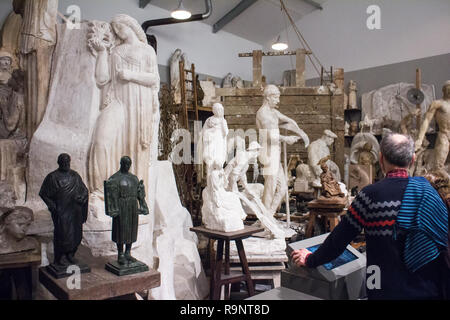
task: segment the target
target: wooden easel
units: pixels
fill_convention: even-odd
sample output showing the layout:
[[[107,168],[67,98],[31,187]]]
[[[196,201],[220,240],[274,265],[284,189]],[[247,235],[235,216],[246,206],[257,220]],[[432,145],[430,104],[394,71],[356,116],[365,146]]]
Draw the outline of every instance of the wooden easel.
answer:
[[[251,53],[239,53],[239,57],[253,57],[253,87],[259,87],[263,84],[262,63],[262,56],[285,56],[296,55],[296,82],[295,87],[305,87],[305,56],[311,54],[311,52],[304,49],[298,49],[294,51],[282,52],[263,52],[260,50],[255,50]]]

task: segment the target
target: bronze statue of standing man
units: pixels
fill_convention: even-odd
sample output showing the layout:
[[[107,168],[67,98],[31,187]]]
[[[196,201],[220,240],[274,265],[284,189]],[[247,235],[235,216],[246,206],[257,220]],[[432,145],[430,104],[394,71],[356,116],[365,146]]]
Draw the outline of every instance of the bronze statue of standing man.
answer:
[[[138,272],[149,271],[148,266],[132,257],[131,252],[132,244],[137,241],[137,237],[139,221],[139,215],[148,215],[149,211],[145,199],[145,192],[144,181],[139,179],[134,175],[129,172],[132,162],[129,157],[123,156],[120,162],[120,170],[104,182],[105,206],[106,215],[113,217],[112,232],[112,239],[117,245],[118,253],[118,257],[117,261],[111,262],[106,265],[107,270],[121,276]]]
[[[71,265],[79,265],[81,273],[90,271],[89,267],[78,262],[75,258],[75,254],[81,242],[83,233],[82,229],[82,225],[86,222],[88,213],[88,190],[79,174],[70,168],[71,157],[67,154],[61,154],[58,158],[58,162],[59,168],[47,175],[41,187],[39,195],[46,204],[51,214],[54,226],[54,263],[49,266],[48,270],[56,278],[68,277],[72,273],[67,273],[67,267]]]

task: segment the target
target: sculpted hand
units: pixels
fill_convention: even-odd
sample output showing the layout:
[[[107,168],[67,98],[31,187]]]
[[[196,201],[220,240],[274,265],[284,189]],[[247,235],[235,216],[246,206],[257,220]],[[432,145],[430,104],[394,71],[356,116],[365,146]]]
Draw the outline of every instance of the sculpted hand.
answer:
[[[129,81],[132,80],[132,72],[128,70],[120,70],[118,73],[120,79],[125,81]]]
[[[90,42],[93,49],[98,52],[102,52],[106,50],[106,48],[105,44],[101,41],[97,39],[93,39],[95,40],[91,40]]]
[[[288,136],[283,138],[284,142],[285,142],[290,145],[291,145],[299,141],[300,139],[300,137],[296,136]]]
[[[299,249],[301,250],[296,250],[292,252],[291,257],[294,263],[298,266],[305,266],[306,264],[307,257],[311,254],[312,254],[309,250],[305,249]]]

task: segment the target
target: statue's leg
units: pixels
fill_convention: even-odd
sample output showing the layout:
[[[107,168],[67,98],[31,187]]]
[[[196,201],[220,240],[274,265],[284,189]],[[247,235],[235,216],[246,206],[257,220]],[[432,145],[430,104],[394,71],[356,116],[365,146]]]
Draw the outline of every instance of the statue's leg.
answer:
[[[135,258],[131,256],[131,250],[132,246],[131,242],[129,245],[127,242],[126,246],[125,257],[127,261],[131,262],[135,262],[138,260],[136,259]]]
[[[118,263],[122,265],[126,264],[127,259],[126,259],[124,254],[123,251],[123,244],[121,243],[117,243],[118,255]]]
[[[76,265],[77,263],[78,265],[78,262],[76,258],[75,259],[75,255],[77,250],[76,248],[75,250],[66,254],[66,257],[69,262]]]
[[[449,149],[449,142],[448,138],[446,134],[439,133],[437,136],[435,146],[435,162],[433,168],[434,169],[442,169],[445,167],[445,163],[448,155]]]
[[[62,265],[61,261],[62,255],[61,251],[57,248],[55,246],[54,251],[54,264],[57,265]]]
[[[286,196],[286,193],[288,188],[287,183],[287,179],[284,172],[282,167],[280,166],[276,181],[276,191],[271,206],[271,210],[272,212],[276,212],[280,206],[283,200]]]
[[[274,175],[265,175],[264,178],[264,189],[263,196],[262,200],[265,207],[269,210],[271,210],[272,205],[275,192],[276,184],[276,176]],[[271,212],[274,213],[276,212]]]

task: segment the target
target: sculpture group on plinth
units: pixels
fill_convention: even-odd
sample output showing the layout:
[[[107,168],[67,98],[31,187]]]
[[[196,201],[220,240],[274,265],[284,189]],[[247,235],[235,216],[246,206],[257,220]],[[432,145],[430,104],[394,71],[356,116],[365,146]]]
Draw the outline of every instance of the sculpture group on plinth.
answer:
[[[88,213],[88,190],[78,173],[70,169],[71,157],[67,154],[61,154],[58,158],[58,162],[59,168],[47,175],[41,187],[39,194],[47,206],[50,212],[54,227],[54,236],[53,240],[54,248],[54,262],[46,269],[56,278],[61,278],[69,276],[66,269],[71,265],[77,265],[82,273],[91,271],[89,267],[76,259],[75,255],[81,242],[83,234],[83,224],[86,222]]]
[[[137,238],[139,221],[139,215],[149,215],[149,210],[145,198],[145,192],[144,181],[129,172],[132,165],[132,160],[127,156],[123,156],[120,161],[120,170],[104,182],[105,206],[105,211],[107,215],[113,218],[112,231],[112,241],[116,242],[118,253],[118,257],[116,261],[109,262],[105,265],[107,270],[119,276],[143,272],[149,270],[148,266],[131,256],[131,252],[132,244],[136,242]]]

